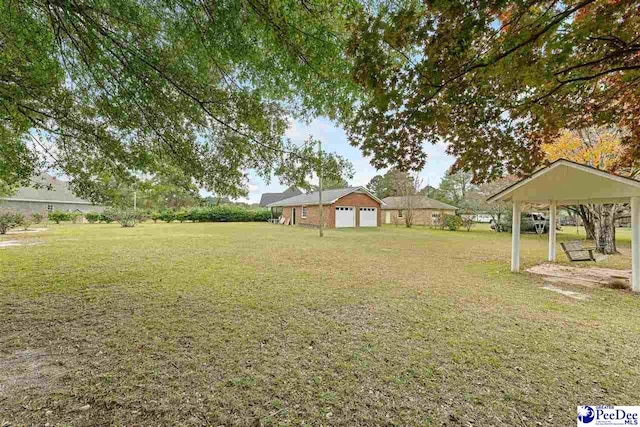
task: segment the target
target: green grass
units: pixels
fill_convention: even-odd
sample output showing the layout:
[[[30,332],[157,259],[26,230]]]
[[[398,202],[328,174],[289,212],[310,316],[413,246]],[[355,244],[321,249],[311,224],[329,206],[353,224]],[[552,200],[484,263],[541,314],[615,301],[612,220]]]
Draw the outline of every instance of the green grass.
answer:
[[[319,240],[316,230],[261,224],[143,224],[130,230],[114,225],[63,225],[16,238],[42,241],[41,245],[0,248],[0,420],[22,425],[268,425],[574,425],[577,404],[636,404],[640,399],[640,298],[626,291],[579,289],[592,297],[580,302],[540,288],[543,282],[529,275],[509,273],[510,235],[492,233],[484,227],[458,232],[398,228],[329,231]],[[525,234],[522,243],[523,267],[545,260],[547,239]],[[630,269],[628,231],[617,234],[624,254],[612,257],[602,265]],[[559,239],[576,238],[567,230]]]

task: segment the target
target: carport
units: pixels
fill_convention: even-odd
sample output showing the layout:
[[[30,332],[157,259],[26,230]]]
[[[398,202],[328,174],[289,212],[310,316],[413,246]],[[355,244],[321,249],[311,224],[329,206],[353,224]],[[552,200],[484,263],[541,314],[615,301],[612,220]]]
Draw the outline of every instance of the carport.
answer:
[[[558,205],[600,204],[615,203],[631,203],[632,249],[632,290],[640,293],[640,181],[620,176],[564,159],[560,159],[494,195],[489,198],[489,202],[501,201],[512,202],[512,238],[511,271],[520,272],[520,223],[522,203],[548,204],[550,222],[548,260],[552,262],[556,261],[556,235],[555,224]]]

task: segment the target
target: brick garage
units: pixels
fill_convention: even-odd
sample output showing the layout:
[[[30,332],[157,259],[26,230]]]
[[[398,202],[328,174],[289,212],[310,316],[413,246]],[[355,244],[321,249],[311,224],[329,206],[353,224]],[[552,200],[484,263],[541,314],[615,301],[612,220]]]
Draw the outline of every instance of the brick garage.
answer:
[[[335,189],[323,191],[323,198],[324,224],[326,228],[377,226],[381,225],[381,201],[363,187],[351,187],[342,189]],[[269,205],[269,207],[283,207],[282,217],[290,224],[315,227],[319,226],[320,211],[318,201],[318,191],[293,197]],[[353,223],[348,222],[348,218],[353,218]]]

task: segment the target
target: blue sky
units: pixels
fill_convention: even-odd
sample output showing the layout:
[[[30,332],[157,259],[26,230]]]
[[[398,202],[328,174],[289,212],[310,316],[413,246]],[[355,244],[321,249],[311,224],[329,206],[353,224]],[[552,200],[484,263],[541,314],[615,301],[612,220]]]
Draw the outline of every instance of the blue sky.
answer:
[[[311,135],[315,138],[321,140],[323,144],[323,151],[335,152],[343,156],[352,162],[355,173],[353,179],[349,180],[349,185],[366,185],[372,177],[385,172],[386,170],[377,171],[361,153],[359,149],[353,147],[349,144],[344,129],[325,118],[318,118],[308,124],[296,121],[292,121],[286,134],[294,143],[301,143]],[[428,154],[427,164],[420,174],[425,185],[437,186],[447,170],[454,162],[454,158],[445,153],[446,144],[439,144],[435,145],[425,144],[425,149]],[[268,185],[260,178],[250,171],[249,176],[249,190],[248,201],[255,203],[259,202],[261,194],[267,192],[282,192],[286,187],[280,184],[276,176]]]

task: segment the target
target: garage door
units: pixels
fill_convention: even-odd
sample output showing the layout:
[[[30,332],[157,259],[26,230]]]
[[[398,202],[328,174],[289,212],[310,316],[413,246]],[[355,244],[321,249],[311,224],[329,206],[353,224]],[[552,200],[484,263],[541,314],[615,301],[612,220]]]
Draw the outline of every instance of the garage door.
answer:
[[[355,227],[355,207],[336,207],[336,228]]]
[[[360,218],[360,227],[377,227],[377,208],[359,208]]]

